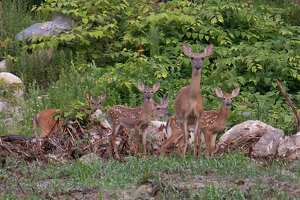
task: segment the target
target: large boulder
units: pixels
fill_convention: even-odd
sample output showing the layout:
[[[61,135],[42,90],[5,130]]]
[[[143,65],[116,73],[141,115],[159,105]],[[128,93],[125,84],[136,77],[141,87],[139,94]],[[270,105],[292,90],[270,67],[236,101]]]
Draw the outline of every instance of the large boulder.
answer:
[[[278,151],[278,148],[280,143],[283,139],[284,135],[284,132],[283,131],[279,129],[277,129],[269,131],[260,138],[258,142],[254,145],[253,150],[253,155],[257,156],[261,156],[276,155]]]
[[[70,30],[71,29],[73,25],[73,21],[71,17],[69,16],[64,16],[56,14],[53,17],[53,21],[41,23],[36,23],[17,34],[16,39],[17,40],[22,40],[23,38],[23,34],[24,32],[25,40],[27,40],[33,36],[36,37],[41,36],[58,35],[62,32],[66,30]]]
[[[22,96],[24,92],[23,91],[23,86],[22,82],[20,78],[10,73],[6,72],[2,72],[1,74],[0,72],[0,82],[4,81],[7,84],[11,85],[12,88],[17,88],[15,87],[19,88],[15,90],[14,96],[19,97],[21,97]]]
[[[152,145],[154,149],[160,149],[161,144],[165,136],[166,132],[166,122],[158,121],[151,121],[151,124],[149,126],[148,131],[147,133],[151,136],[152,140]]]
[[[300,132],[297,133],[297,134],[290,136],[285,137],[284,139],[280,141],[279,147],[278,150],[278,154],[281,156],[287,156],[293,159],[297,159],[300,158]]]
[[[273,130],[277,130],[275,128],[264,123],[258,120],[254,121],[253,120],[249,120],[237,125],[236,125],[233,127],[220,137],[219,142],[219,144],[226,142],[227,140],[229,141],[233,141],[244,136],[250,135],[254,137],[254,136],[259,135],[263,135],[263,134]]]
[[[156,149],[160,149],[160,148],[162,141],[163,140],[166,133],[166,122],[158,121],[151,121],[151,124],[149,125],[147,133],[152,139],[151,143],[153,148]],[[130,131],[130,136],[134,143],[135,145],[135,131],[136,130],[132,129]]]

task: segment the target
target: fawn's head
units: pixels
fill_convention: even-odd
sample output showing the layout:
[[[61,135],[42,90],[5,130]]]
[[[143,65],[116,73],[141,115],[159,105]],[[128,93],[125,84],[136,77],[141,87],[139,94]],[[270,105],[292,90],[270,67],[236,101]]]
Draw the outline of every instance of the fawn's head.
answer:
[[[153,86],[153,88],[145,88],[143,83],[140,82],[139,81],[137,86],[140,91],[144,92],[144,100],[149,101],[151,101],[153,97],[153,93],[158,90],[160,86],[160,82],[155,83]]]
[[[92,107],[98,107],[96,108],[101,110],[101,102],[105,100],[107,98],[107,94],[106,92],[101,95],[101,97],[97,98],[92,98],[92,95],[90,93],[86,92],[86,97],[89,102],[90,107],[92,103]]]
[[[231,94],[223,94],[221,90],[217,88],[215,88],[216,95],[221,98],[223,98],[223,106],[224,104],[226,108],[229,108],[231,106],[232,98],[237,96],[239,94],[240,88],[237,88],[233,90]]]
[[[168,95],[168,93],[167,93],[163,95],[163,99],[160,99],[160,104],[157,104],[157,103],[153,101],[153,105],[152,107],[154,111],[153,114],[153,118],[157,118],[158,116],[158,118],[167,116],[171,116],[171,113],[165,108],[167,107],[170,100],[166,100],[166,99]]]
[[[203,63],[204,59],[206,56],[210,56],[213,52],[213,44],[208,45],[204,50],[204,52],[202,53],[193,53],[190,48],[189,45],[185,44],[183,44],[183,50],[184,54],[190,57],[191,59],[191,64],[193,69],[193,73],[198,72],[200,72],[202,67],[203,67]]]

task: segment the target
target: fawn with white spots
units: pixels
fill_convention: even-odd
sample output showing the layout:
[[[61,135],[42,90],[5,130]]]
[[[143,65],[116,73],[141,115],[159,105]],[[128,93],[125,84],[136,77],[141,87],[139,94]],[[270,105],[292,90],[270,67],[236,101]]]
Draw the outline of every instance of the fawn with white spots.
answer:
[[[162,118],[163,117],[167,116],[170,117],[171,115],[171,113],[165,108],[167,107],[170,100],[166,100],[166,99],[168,95],[168,93],[167,93],[163,95],[163,99],[160,99],[160,104],[157,104],[154,100],[153,103],[153,121],[163,121]]]
[[[191,58],[192,74],[191,83],[187,86],[180,89],[174,102],[175,106],[175,112],[178,122],[179,126],[183,132],[183,140],[182,155],[182,159],[184,158],[186,151],[188,139],[188,133],[187,129],[188,125],[195,125],[195,130],[194,151],[194,157],[197,161],[197,138],[200,137],[200,120],[204,111],[203,104],[203,100],[201,95],[200,88],[201,70],[203,66],[203,62],[205,57],[210,56],[213,52],[213,45],[211,44],[205,48],[203,53],[193,53],[190,48],[187,44],[183,44],[183,53]],[[209,143],[209,141],[206,142]]]
[[[234,89],[231,94],[223,94],[221,90],[216,88],[215,91],[217,96],[223,99],[222,106],[220,110],[214,110],[204,111],[200,122],[201,130],[204,135],[206,142],[206,138],[210,138],[210,143],[206,143],[206,151],[208,157],[211,150],[211,157],[213,157],[217,134],[225,129],[227,121],[229,115],[232,98],[237,96],[239,94],[240,88]],[[174,114],[167,122],[167,132],[172,135],[166,140],[162,144],[162,154],[164,155],[169,145],[175,142],[178,147],[177,152],[183,145],[183,133],[178,124],[177,119]],[[201,137],[198,138],[200,149],[199,153],[201,153]],[[189,127],[192,128],[194,127]]]
[[[42,130],[40,137],[40,138],[44,138],[47,136],[52,136],[50,135],[58,131],[58,129],[62,127],[63,121],[61,120],[56,120],[53,118],[56,113],[60,111],[59,110],[51,108],[50,109],[46,109],[40,112],[36,115],[36,121],[38,125]],[[92,95],[87,92],[86,93],[86,97],[89,102],[89,105],[93,107],[97,107],[92,114],[98,110],[100,109],[101,111],[101,102],[105,100],[107,96],[106,92],[102,94],[100,98],[92,98]]]
[[[135,128],[135,136],[136,140],[135,151],[135,157],[138,153],[139,141],[139,130],[142,129],[142,137],[144,149],[144,155],[147,156],[146,151],[147,133],[148,127],[151,122],[151,118],[153,98],[153,92],[157,91],[160,87],[160,83],[158,82],[153,85],[153,88],[145,88],[142,82],[138,82],[138,89],[144,93],[144,105],[140,107],[134,108],[127,107],[122,105],[117,105],[107,110],[107,114],[109,122],[113,124],[113,132],[109,136],[109,146],[110,156],[112,157],[114,151],[117,159],[120,159],[116,146],[116,137],[118,132],[125,128]]]

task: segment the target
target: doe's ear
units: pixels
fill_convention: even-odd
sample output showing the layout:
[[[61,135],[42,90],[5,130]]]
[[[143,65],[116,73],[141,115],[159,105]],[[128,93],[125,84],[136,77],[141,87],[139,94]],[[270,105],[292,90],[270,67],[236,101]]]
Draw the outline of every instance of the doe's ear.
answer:
[[[204,51],[204,56],[207,57],[205,56],[210,56],[213,52],[213,44],[211,44],[207,46]]]
[[[153,90],[154,92],[158,90],[160,87],[160,82],[158,82],[153,85]]]
[[[92,100],[92,95],[90,93],[86,92],[86,99],[88,100]]]
[[[184,42],[183,47],[183,53],[188,56],[191,57],[191,52],[192,54],[191,49],[188,44],[185,44]]]
[[[107,93],[106,92],[102,94],[100,98],[101,101],[104,101],[107,97]]]
[[[144,84],[142,82],[138,82],[137,86],[140,91],[144,91],[145,87],[144,89]]]
[[[239,93],[240,89],[239,87],[235,89],[234,89],[231,94],[233,96],[231,97],[236,97]]]
[[[223,95],[222,90],[218,89],[220,88],[215,88],[215,92],[218,97],[223,98]]]

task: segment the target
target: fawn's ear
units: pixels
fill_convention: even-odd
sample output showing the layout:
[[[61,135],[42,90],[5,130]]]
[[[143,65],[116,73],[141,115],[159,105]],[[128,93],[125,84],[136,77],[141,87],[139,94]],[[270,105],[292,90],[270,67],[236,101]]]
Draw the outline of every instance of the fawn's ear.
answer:
[[[159,105],[153,100],[152,106],[152,110],[153,109],[157,106]]]
[[[240,89],[239,87],[235,89],[234,89],[231,94],[233,96],[231,97],[236,97],[239,93]]]
[[[210,56],[213,52],[213,44],[211,44],[207,46],[204,51],[204,56],[207,57],[205,56]]]
[[[220,88],[215,88],[215,92],[218,97],[223,98],[223,95],[222,90],[218,89]]]
[[[88,100],[92,100],[92,95],[90,93],[86,92],[86,99]]]
[[[163,101],[165,101],[168,95],[168,93],[165,93],[163,96]]]
[[[104,101],[107,97],[107,93],[106,92],[102,94],[100,98],[100,101]]]
[[[183,53],[188,56],[191,57],[191,52],[192,54],[191,49],[188,44],[185,44],[184,42],[183,47]]]
[[[142,82],[138,82],[137,86],[140,91],[144,91],[145,87],[144,89],[144,84]]]
[[[160,87],[160,82],[158,82],[153,85],[153,90],[154,92],[158,90]]]
[[[164,101],[164,107],[166,108],[168,105],[170,101],[171,100],[166,100],[168,101]]]

